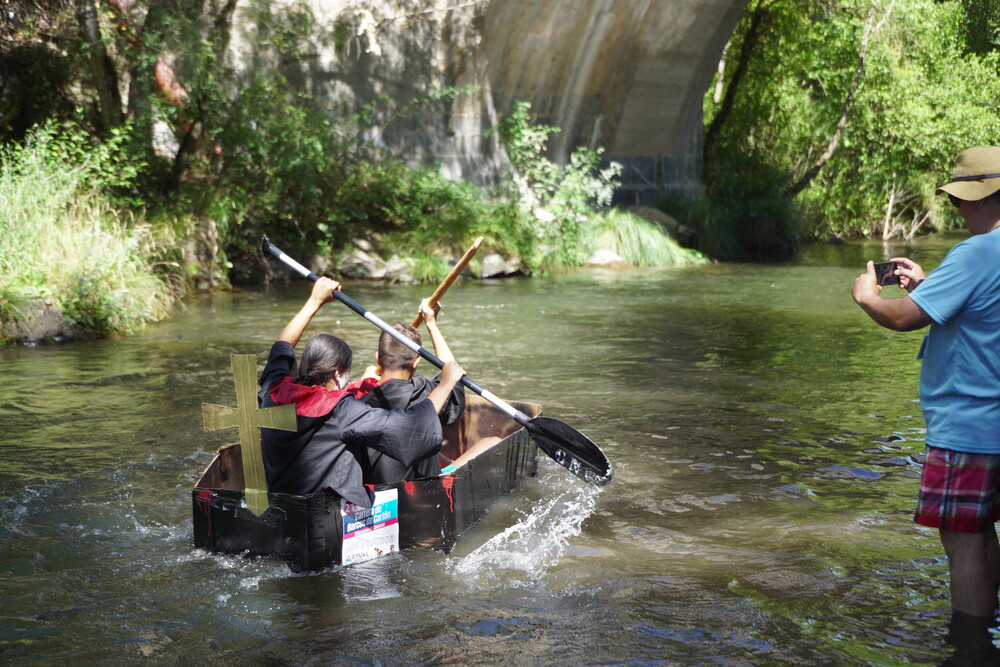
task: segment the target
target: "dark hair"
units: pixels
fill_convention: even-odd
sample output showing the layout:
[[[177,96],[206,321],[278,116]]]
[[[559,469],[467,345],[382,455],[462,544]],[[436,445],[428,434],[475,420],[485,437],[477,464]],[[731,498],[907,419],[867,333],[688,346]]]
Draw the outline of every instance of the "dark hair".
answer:
[[[378,353],[379,357],[378,361],[383,370],[403,370],[412,363],[417,354],[389,334],[383,332],[379,339]],[[418,345],[422,345],[422,339],[420,334],[413,326],[398,322],[392,325],[394,329]]]
[[[1000,189],[987,197],[985,199],[989,200],[994,205],[1000,206]]]
[[[349,373],[352,365],[352,350],[344,341],[328,333],[318,333],[311,337],[304,349],[296,378],[296,383],[304,385],[325,385],[336,372]]]

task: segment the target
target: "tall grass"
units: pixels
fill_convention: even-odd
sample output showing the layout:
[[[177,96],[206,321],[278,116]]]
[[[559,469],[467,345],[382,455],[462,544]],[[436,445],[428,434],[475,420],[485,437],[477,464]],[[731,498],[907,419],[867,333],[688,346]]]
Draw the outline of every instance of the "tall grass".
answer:
[[[630,264],[643,267],[656,267],[702,263],[709,261],[699,252],[681,247],[660,225],[629,212],[618,210],[609,210],[593,217],[590,225],[591,249],[605,249],[612,250]]]
[[[166,275],[154,271],[160,250],[152,225],[116,211],[96,189],[107,182],[101,176],[109,167],[100,148],[90,147],[82,134],[45,128],[37,129],[24,144],[0,147],[0,339],[11,323],[23,319],[24,307],[33,298],[44,298],[59,308],[66,318],[66,324],[80,335],[105,336],[141,331],[146,322],[167,316],[179,294]]]

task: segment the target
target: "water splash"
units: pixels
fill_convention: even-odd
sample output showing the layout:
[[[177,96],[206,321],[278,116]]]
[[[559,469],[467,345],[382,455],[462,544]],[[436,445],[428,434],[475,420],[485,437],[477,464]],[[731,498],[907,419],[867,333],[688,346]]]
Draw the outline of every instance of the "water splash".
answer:
[[[556,486],[560,489],[555,496],[541,499],[516,523],[495,536],[466,556],[449,560],[447,564],[448,571],[461,581],[480,589],[534,585],[546,569],[556,565],[572,539],[580,534],[583,522],[594,512],[596,499],[600,492],[598,487],[574,483],[566,487]]]

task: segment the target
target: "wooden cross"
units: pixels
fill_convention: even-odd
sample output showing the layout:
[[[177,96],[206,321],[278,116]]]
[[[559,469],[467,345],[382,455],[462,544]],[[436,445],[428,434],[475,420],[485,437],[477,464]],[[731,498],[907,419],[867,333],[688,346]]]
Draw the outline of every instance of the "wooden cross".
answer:
[[[297,431],[297,422],[294,404],[265,408],[258,408],[256,390],[256,355],[230,355],[237,397],[237,408],[203,403],[204,427],[206,431],[238,427],[245,481],[245,501],[248,508],[254,515],[260,516],[269,507],[267,484],[264,468],[259,427],[265,427],[293,431]]]

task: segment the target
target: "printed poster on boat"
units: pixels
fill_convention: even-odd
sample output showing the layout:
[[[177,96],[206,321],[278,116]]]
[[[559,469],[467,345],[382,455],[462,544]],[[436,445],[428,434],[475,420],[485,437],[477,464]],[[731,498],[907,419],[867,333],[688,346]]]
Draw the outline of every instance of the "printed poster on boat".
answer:
[[[346,565],[372,559],[399,550],[398,495],[397,488],[376,492],[374,504],[371,509],[359,507],[346,500],[341,499],[341,513],[343,521],[342,565]]]

